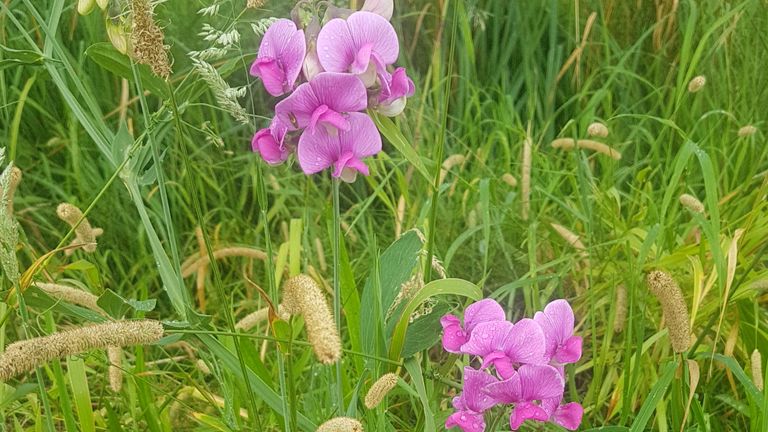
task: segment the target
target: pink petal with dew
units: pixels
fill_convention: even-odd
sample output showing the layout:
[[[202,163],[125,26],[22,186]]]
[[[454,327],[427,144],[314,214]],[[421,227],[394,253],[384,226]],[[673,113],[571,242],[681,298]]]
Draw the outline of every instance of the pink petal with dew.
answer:
[[[487,368],[493,366],[498,374],[503,379],[508,379],[514,375],[515,371],[513,363],[509,357],[503,352],[495,351],[483,357],[482,368]]]
[[[320,31],[317,40],[317,51],[320,63],[326,71],[335,72],[348,72],[350,67],[354,61],[358,49],[355,44],[346,21],[340,18],[336,18],[327,22]]]
[[[325,72],[318,75],[310,82],[310,84],[319,103],[326,104],[332,109],[338,112],[352,112],[365,110],[367,106],[367,92],[362,82],[356,77],[350,74],[342,73]]]
[[[575,363],[581,358],[582,352],[582,338],[579,336],[571,336],[560,346],[555,355],[554,360],[561,364]]]
[[[469,367],[465,367],[464,372],[464,384],[461,396],[463,400],[463,404],[466,408],[475,412],[483,412],[497,404],[497,401],[489,395],[487,389],[489,385],[498,382],[498,379],[486,372]]]
[[[365,72],[368,68],[371,58],[373,46],[373,43],[367,43],[359,47],[355,55],[355,58],[350,68],[350,72],[357,74],[361,74]]]
[[[393,0],[366,0],[361,10],[366,11],[372,12],[377,14],[388,20],[391,20],[393,14],[394,4]]]
[[[350,34],[354,42],[355,46],[358,50],[363,46],[369,43],[373,44],[372,51],[376,53],[380,61],[385,65],[391,65],[397,60],[399,53],[399,43],[397,35],[393,27],[388,20],[377,14],[364,11],[353,13],[347,20]]]
[[[337,129],[345,130],[349,130],[349,122],[345,119],[343,115],[335,111],[331,110],[328,106],[323,104],[316,108],[310,117],[310,121],[308,125],[310,132],[314,133],[316,127],[319,122],[324,122],[332,126]]]
[[[288,153],[273,136],[271,130],[267,128],[258,131],[254,136],[252,140],[252,147],[253,151],[259,154],[268,164],[275,165],[287,160]]]
[[[560,406],[555,412],[552,418],[553,422],[569,430],[577,430],[581,423],[583,415],[583,408],[580,404],[573,402]]]
[[[521,383],[520,378],[515,371],[509,378],[488,385],[486,390],[490,397],[498,403],[505,404],[518,403],[523,401],[522,396]]]
[[[461,346],[467,341],[467,337],[465,333],[462,329],[458,317],[451,315],[445,315],[440,320],[443,330],[442,343],[445,350],[452,353],[460,353]]]
[[[545,411],[540,407],[531,403],[520,403],[515,406],[510,415],[510,426],[512,430],[517,430],[522,424],[526,420],[546,421],[548,417]]]
[[[503,350],[513,362],[526,363],[543,364],[547,362],[545,356],[546,343],[543,331],[539,325],[533,320],[525,318],[515,323],[509,333],[504,345]]]
[[[485,423],[483,415],[478,413],[474,413],[470,411],[459,411],[447,417],[445,424],[446,429],[458,427],[464,432],[481,432],[485,431]]]
[[[252,74],[258,76],[264,81],[265,87],[271,95],[278,96],[288,92],[292,89],[301,70],[306,52],[306,43],[304,34],[302,30],[298,30],[292,21],[285,19],[281,19],[272,24],[265,34],[261,42],[257,59],[251,69]]]
[[[493,299],[483,299],[470,305],[465,309],[464,316],[464,321],[466,330],[469,334],[479,324],[484,322],[501,321],[505,320],[505,313],[502,307]]]
[[[340,174],[343,167],[351,167],[364,174],[368,173],[367,168],[362,162],[363,158],[374,155],[381,150],[381,138],[374,123],[365,113],[349,113],[347,119],[351,125],[348,131],[340,130],[335,134],[330,134],[322,128],[318,128],[316,133],[303,133],[299,139],[298,152],[298,159],[301,167],[305,174],[313,174],[335,165],[336,171]]]
[[[571,307],[566,300],[560,299],[551,302],[545,307],[543,312],[537,312],[533,318],[541,327],[546,338],[546,355],[550,358],[554,357],[557,349],[566,339],[573,335],[574,325],[574,315]]]
[[[494,352],[503,352],[506,345],[507,337],[514,325],[507,321],[492,321],[490,322],[482,322],[476,325],[469,337],[469,341],[461,347],[462,352],[473,355],[484,356]]]
[[[266,57],[256,59],[251,68],[251,74],[260,78],[262,81],[268,93],[273,96],[279,96],[284,94],[284,88],[286,81],[286,76],[284,71],[279,65],[277,61],[271,58]]]
[[[562,398],[564,390],[564,380],[556,368],[548,365],[535,365],[525,364],[520,367],[517,372],[520,380],[520,397],[522,401],[530,401],[557,398]]]

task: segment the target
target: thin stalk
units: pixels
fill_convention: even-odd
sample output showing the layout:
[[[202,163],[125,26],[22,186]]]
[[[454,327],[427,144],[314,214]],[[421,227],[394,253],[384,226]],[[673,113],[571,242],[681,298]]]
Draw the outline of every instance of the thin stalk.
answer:
[[[334,316],[336,321],[337,331],[340,337],[342,336],[341,315],[340,269],[341,230],[340,203],[339,191],[340,187],[340,180],[332,178],[333,212],[333,266]],[[336,375],[336,400],[338,407],[340,413],[343,408],[343,389],[341,361],[335,363]]]

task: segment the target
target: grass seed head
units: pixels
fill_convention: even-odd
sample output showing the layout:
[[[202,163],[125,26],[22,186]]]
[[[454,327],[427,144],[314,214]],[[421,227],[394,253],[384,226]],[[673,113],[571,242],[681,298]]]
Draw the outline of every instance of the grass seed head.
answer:
[[[759,350],[755,349],[751,354],[750,363],[753,383],[758,390],[763,391],[764,387],[762,367],[762,359],[761,354]]]
[[[246,7],[249,8],[257,8],[261,7],[264,3],[264,0],[247,0],[247,4]]]
[[[745,125],[739,129],[737,133],[738,137],[746,137],[754,135],[757,131],[756,127],[752,125]]]
[[[597,141],[586,139],[582,139],[576,140],[572,138],[559,138],[552,141],[551,146],[554,148],[561,148],[565,150],[570,150],[576,148],[592,150],[598,153],[606,155],[615,160],[620,160],[622,156],[620,152],[605,144]]]
[[[692,212],[697,213],[703,214],[705,212],[705,208],[702,202],[698,200],[695,196],[688,194],[682,194],[679,198],[680,203],[685,207]]]
[[[517,179],[510,173],[506,173],[502,175],[501,179],[511,187],[516,187],[518,182],[517,183]]]
[[[110,387],[113,392],[118,393],[122,390],[123,379],[122,360],[122,348],[118,347],[108,347],[107,352],[110,365],[109,366],[109,381]]]
[[[247,315],[235,324],[235,328],[241,330],[249,330],[257,325],[262,322],[266,321],[269,315],[269,307],[265,307],[258,310]]]
[[[694,93],[698,92],[704,87],[706,83],[706,79],[704,75],[700,75],[695,77],[689,82],[688,86],[688,90],[690,93]]]
[[[613,327],[614,333],[619,333],[623,331],[625,327],[627,312],[627,291],[624,284],[620,284],[616,287],[615,312]]]
[[[35,286],[50,296],[57,299],[70,303],[81,306],[103,315],[106,315],[105,311],[97,304],[98,297],[93,294],[80,289],[64,285],[52,283],[35,283]]]
[[[345,417],[338,417],[327,421],[318,427],[317,432],[363,432],[364,429],[361,423],[356,419]]]
[[[398,379],[398,375],[393,373],[387,373],[379,378],[371,387],[365,397],[364,403],[368,409],[372,409],[379,405],[387,394],[397,385]]]
[[[691,339],[691,334],[689,329],[690,321],[686,304],[681,289],[671,276],[667,273],[662,271],[653,271],[647,275],[647,285],[649,289],[658,299],[662,307],[669,333],[670,338],[673,348],[676,353],[681,353],[685,351],[689,348]]]
[[[93,228],[87,218],[83,217],[82,211],[77,207],[68,203],[61,203],[57,208],[57,214],[59,218],[75,229],[75,238],[70,245],[79,245],[82,250],[86,252],[91,253],[95,251],[97,246],[96,237],[100,236],[104,231],[100,228]],[[66,250],[66,255],[71,255],[74,251],[74,247]],[[82,218],[82,222],[78,223]]]
[[[149,344],[158,341],[163,335],[163,327],[159,321],[151,320],[124,320],[80,327],[69,329],[46,336],[15,342],[7,347],[4,353],[0,354],[0,381],[6,381],[11,378],[30,371],[47,362],[56,359],[85,352],[94,349],[105,349],[109,347],[116,347]]]
[[[167,48],[164,44],[164,35],[163,31],[157,24],[154,19],[153,8],[149,0],[131,0],[132,14],[131,44],[132,52],[132,57],[139,63],[148,65],[156,76],[166,79],[170,77],[171,69]]]
[[[587,129],[587,133],[589,136],[605,138],[609,135],[609,131],[606,125],[602,123],[598,122],[594,122],[589,125]]]
[[[284,306],[291,310],[298,310],[304,317],[309,341],[318,359],[325,364],[331,364],[337,362],[341,356],[341,343],[334,318],[322,291],[314,279],[305,275],[298,275],[287,280],[283,287],[284,292],[283,296]]]

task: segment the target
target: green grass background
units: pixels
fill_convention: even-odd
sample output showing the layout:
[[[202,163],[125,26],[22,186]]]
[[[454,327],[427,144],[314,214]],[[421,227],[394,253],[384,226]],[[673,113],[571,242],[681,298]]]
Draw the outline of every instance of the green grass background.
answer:
[[[339,188],[344,247],[340,267],[344,311],[343,407],[335,406],[334,369],[315,362],[299,319],[278,334],[292,339],[281,355],[264,325],[234,339],[231,323],[265,304],[248,278],[276,299],[284,263],[333,282],[332,184],[328,175],[304,176],[294,163],[269,168],[248,148],[253,131],[267,125],[272,102],[246,72],[260,41],[249,25],[265,17],[287,17],[291,4],[270,0],[261,9],[244,11],[245,0],[223,1],[216,17],[195,13],[210,2],[169,0],[155,9],[172,53],[174,73],[168,85],[101,44],[108,40],[102,13],[79,16],[70,0],[3,0],[0,12],[0,141],[24,177],[15,198],[15,215],[23,232],[18,254],[22,269],[34,268],[36,280],[65,279],[99,296],[109,289],[128,299],[158,300],[153,311],[128,309],[127,318],[149,317],[165,321],[172,335],[160,345],[126,350],[124,390],[116,395],[108,389],[106,353],[94,351],[5,383],[0,390],[0,415],[6,430],[201,430],[284,430],[284,413],[299,430],[309,430],[336,414],[358,417],[370,431],[442,430],[466,360],[421,345],[409,358],[390,357],[386,346],[393,324],[382,311],[412,273],[437,281],[427,256],[441,260],[449,277],[467,279],[508,308],[511,319],[531,315],[553,297],[572,302],[585,351],[582,360],[568,369],[567,398],[585,406],[583,430],[768,431],[768,394],[752,385],[750,355],[756,347],[768,358],[766,271],[768,235],[768,121],[768,5],[765,1],[483,0],[399,0],[393,21],[401,39],[401,62],[416,82],[416,94],[385,136],[384,152],[370,161],[371,175]],[[56,302],[33,289],[25,291],[26,318],[3,277],[4,316],[0,344],[88,322],[82,309]],[[192,68],[186,53],[209,46],[198,34],[203,24],[240,30],[240,43],[214,64],[230,86],[249,86],[241,103],[252,115],[248,126],[234,120]],[[655,268],[670,272],[682,288],[690,311],[694,348],[681,356],[672,353],[658,302],[645,287],[644,275]],[[182,280],[178,270],[184,258],[201,253],[194,232],[201,225],[207,247],[248,246],[276,254],[275,262],[234,258],[218,261],[204,281],[206,309],[196,301],[194,276]],[[104,228],[96,254],[54,255],[40,268],[32,264],[60,243],[70,229],[54,213],[59,202],[70,202],[85,210],[92,225]],[[622,153],[620,161],[593,152],[556,149],[549,145],[557,137],[585,138],[588,124],[602,120],[611,131],[602,141]],[[431,345],[439,340],[436,317],[466,304],[461,295],[432,296],[417,338]],[[360,402],[375,376],[397,369],[402,381],[379,408],[367,411]],[[427,236],[426,245],[410,234],[390,251],[395,255],[417,252],[407,264],[393,265],[384,252],[399,234],[416,227]],[[527,138],[532,148],[529,215],[523,217],[523,147]],[[623,332],[614,332],[618,286],[626,287],[628,311]],[[683,192],[699,197],[707,211],[699,216],[677,202]],[[577,234],[586,249],[579,251],[553,229],[553,222]],[[463,157],[434,188],[443,161],[454,154]],[[701,92],[688,93],[688,81],[699,74],[708,80]],[[494,430],[508,430],[504,411],[493,411]],[[758,131],[740,138],[736,131],[751,123]],[[514,187],[502,180],[506,172],[518,180]],[[361,327],[370,329],[372,340],[361,340]],[[527,423],[525,430],[558,430]],[[208,365],[210,375],[195,367],[199,359]],[[192,351],[171,344],[181,337]]]

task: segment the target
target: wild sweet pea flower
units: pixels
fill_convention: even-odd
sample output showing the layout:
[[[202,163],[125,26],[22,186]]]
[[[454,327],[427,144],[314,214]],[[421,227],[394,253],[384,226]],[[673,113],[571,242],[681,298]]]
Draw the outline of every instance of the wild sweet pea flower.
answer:
[[[302,68],[306,52],[306,45],[304,32],[298,29],[292,21],[287,19],[279,19],[272,24],[266,32],[261,42],[257,58],[251,66],[250,73],[255,76],[261,78],[267,91],[273,96],[280,96],[292,90]]]
[[[285,144],[285,138],[288,128],[276,115],[272,121],[269,128],[265,128],[257,131],[252,140],[252,150],[260,155],[268,164],[273,165],[281,163],[287,159],[290,153],[289,149]]]
[[[580,404],[573,402],[562,405],[562,394],[560,397],[541,400],[541,407],[547,414],[547,421],[557,424],[569,430],[576,430],[581,423],[583,415],[583,408]]]
[[[478,324],[470,336],[468,342],[461,347],[461,352],[479,356],[483,359],[482,367],[486,368],[493,365],[499,375],[504,379],[512,378],[515,374],[514,363],[546,364],[546,360],[544,356],[546,344],[544,333],[539,325],[531,319],[522,319],[514,324],[507,321],[495,321]]]
[[[288,97],[277,104],[275,110],[278,117],[292,129],[296,130],[306,128],[314,134],[319,124],[325,126],[326,132],[333,134],[337,130],[348,131],[351,127],[345,113],[364,110],[367,106],[367,95],[365,87],[359,79],[353,75],[329,72],[317,74],[310,82],[302,84]]]
[[[379,75],[379,80],[381,84],[381,91],[379,97],[377,111],[386,116],[394,117],[402,112],[406,104],[406,98],[412,96],[416,90],[413,82],[406,74],[405,68],[399,67],[391,74],[385,72]]]
[[[448,314],[441,318],[441,322],[444,332],[442,341],[445,350],[452,353],[461,353],[461,348],[468,340],[474,328],[481,323],[493,321],[503,321],[505,318],[505,314],[501,306],[495,301],[491,299],[483,299],[468,306],[465,311],[464,316],[464,328],[461,327],[461,322],[458,317]]]
[[[333,133],[319,127],[315,133],[303,132],[299,140],[297,155],[299,163],[305,174],[313,174],[328,168],[333,167],[332,175],[348,182],[354,181],[357,173],[368,175],[368,168],[362,160],[363,158],[374,155],[381,151],[381,138],[373,121],[364,113],[352,112],[344,119],[348,127],[339,129]]]
[[[510,378],[498,382],[489,384],[486,391],[495,402],[506,404],[515,404],[510,416],[510,426],[512,430],[517,430],[524,421],[530,419],[540,421],[547,421],[550,415],[545,409],[535,402],[550,399],[561,399],[564,391],[564,379],[558,370],[552,366],[546,365],[523,364]]]
[[[399,43],[397,35],[389,21],[380,15],[371,12],[361,11],[352,14],[346,19],[336,18],[329,21],[321,30],[318,36],[317,47],[320,62],[326,71],[337,72],[346,72],[359,75],[367,87],[375,84],[377,73],[386,72],[386,66],[391,65],[396,61],[399,54]]]
[[[545,308],[543,312],[537,312],[533,318],[541,327],[546,337],[546,358],[557,364],[563,364],[574,363],[580,359],[582,351],[582,337],[573,335],[574,327],[574,317],[572,308],[566,300],[561,299],[550,302]]]
[[[462,393],[453,399],[453,406],[457,411],[446,419],[445,427],[450,428],[458,426],[465,432],[481,432],[485,430],[485,424],[483,412],[495,405],[496,401],[489,396],[486,392],[486,388],[494,383],[499,382],[496,378],[489,374],[469,367],[465,367],[464,372],[464,383]]]

